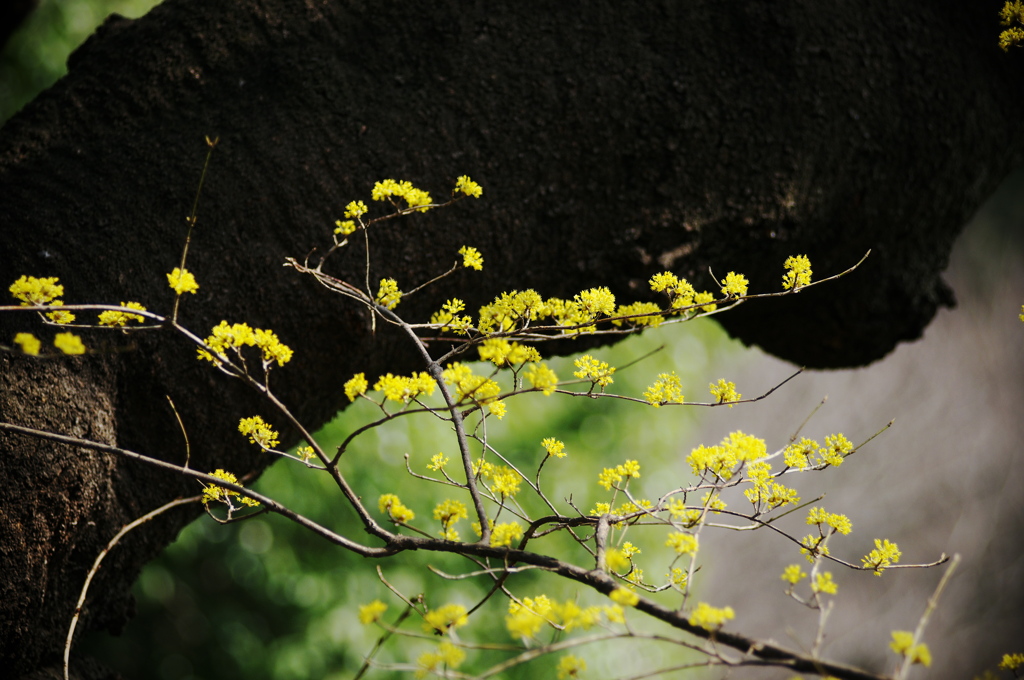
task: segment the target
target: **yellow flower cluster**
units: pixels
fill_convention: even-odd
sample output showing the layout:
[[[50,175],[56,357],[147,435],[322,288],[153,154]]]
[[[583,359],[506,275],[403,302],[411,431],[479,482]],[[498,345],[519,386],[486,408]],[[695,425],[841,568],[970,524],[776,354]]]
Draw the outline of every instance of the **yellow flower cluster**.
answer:
[[[601,315],[610,316],[615,313],[615,298],[608,288],[585,289],[570,301],[552,297],[545,300],[534,290],[504,292],[490,304],[480,308],[478,328],[485,335],[500,332],[506,332],[525,327],[533,321],[540,319],[550,319],[554,325],[576,328],[565,332],[575,334],[594,331],[594,327],[589,325]]]
[[[510,547],[513,542],[521,538],[523,534],[523,528],[518,522],[502,523],[497,524],[490,518],[487,523],[491,530],[490,547]],[[473,522],[471,526],[474,531],[478,536],[482,536],[481,526],[479,522]]]
[[[505,404],[496,398],[501,393],[500,385],[492,379],[474,374],[471,367],[460,362],[452,362],[442,373],[444,380],[455,388],[458,400],[468,398],[479,404],[487,406],[489,411],[500,419],[505,415]]]
[[[474,475],[489,483],[489,487],[494,494],[513,497],[519,491],[520,475],[513,469],[505,465],[497,466],[480,458],[473,464],[472,469]]]
[[[649,284],[653,292],[664,292],[670,298],[670,306],[674,309],[680,309],[690,307],[694,305],[702,305],[701,310],[705,312],[714,312],[718,307],[714,304],[708,304],[714,300],[714,296],[707,291],[698,293],[690,283],[670,272],[665,272],[655,275],[650,279]]]
[[[386,179],[375,183],[370,196],[375,201],[380,201],[392,196],[404,199],[409,208],[417,208],[422,212],[428,210],[432,200],[429,193],[416,188],[408,181],[397,182],[392,179]]]
[[[214,484],[207,484],[203,490],[203,496],[202,500],[204,504],[212,502],[221,502],[230,505],[232,497],[238,497],[242,504],[251,507],[255,507],[260,505],[259,501],[243,496],[237,491],[227,489]],[[222,469],[218,469],[210,474],[214,477],[221,479],[229,483],[241,486],[238,481],[235,475]]]
[[[522,597],[521,602],[511,601],[505,621],[510,635],[516,638],[534,638],[546,625],[559,626],[567,632],[576,629],[587,630],[600,623],[602,614],[609,622],[624,622],[622,610],[619,606],[600,606],[580,607],[576,602],[569,600],[560,604],[542,594],[534,598]]]
[[[718,495],[712,496],[712,492],[708,491],[703,497],[700,508],[690,508],[688,509],[684,501],[674,498],[670,501],[667,508],[673,520],[681,522],[688,527],[695,526],[703,516],[706,508],[711,512],[715,512],[726,509],[727,505]]]
[[[379,378],[373,389],[383,393],[386,400],[407,404],[412,400],[418,398],[421,394],[432,395],[436,385],[432,377],[427,372],[420,372],[409,377],[403,376],[395,376],[389,373]],[[346,393],[348,393],[348,386],[346,382]],[[356,383],[353,388],[359,387]]]
[[[722,626],[725,622],[734,618],[735,614],[731,607],[717,608],[711,606],[701,601],[690,615],[688,620],[691,625],[698,626],[707,630],[716,630]]]
[[[816,574],[814,582],[812,585],[812,591],[816,593],[835,594],[837,593],[838,586],[833,579],[831,572],[824,572]]]
[[[38,356],[41,346],[41,341],[32,334],[24,332],[20,332],[15,335],[14,342],[20,346],[23,353],[32,356]]]
[[[479,251],[476,248],[463,245],[459,250],[458,253],[463,256],[463,267],[468,268],[472,268],[478,271],[482,270],[483,266],[483,257]]]
[[[354,401],[356,397],[364,394],[368,388],[368,382],[365,377],[364,373],[361,372],[356,374],[344,384],[344,392],[350,401]]]
[[[449,458],[442,453],[444,452],[440,452],[432,457],[430,462],[427,466],[428,469],[436,471],[442,470],[449,462]]]
[[[1007,0],[999,13],[1001,25],[1008,27],[999,35],[998,43],[1001,49],[1006,52],[1012,47],[1024,43],[1024,30],[1017,26],[1013,26],[1013,23],[1024,24],[1024,4],[1019,0]]]
[[[582,672],[586,671],[587,667],[585,660],[570,654],[562,657],[559,662],[556,668],[557,676],[558,680],[575,680],[580,677]]]
[[[375,600],[367,604],[360,606],[358,616],[360,622],[365,625],[378,621],[389,606],[379,600]]]
[[[658,313],[662,310],[657,304],[650,302],[638,302],[626,305],[620,305],[613,316],[620,317],[635,317],[633,318],[617,318],[612,321],[613,325],[620,327],[626,325],[633,327],[646,327],[657,328],[664,320],[664,316]]]
[[[175,291],[176,295],[181,295],[185,293],[190,293],[195,294],[199,287],[193,274],[186,269],[182,269],[175,267],[167,276],[169,286]]]
[[[458,604],[447,604],[438,608],[431,610],[424,615],[424,631],[433,632],[443,635],[454,629],[464,626],[469,622],[466,608]]]
[[[841,534],[848,535],[852,530],[852,523],[846,515],[826,512],[822,507],[813,507],[809,510],[806,522],[809,525],[820,525],[824,524],[831,527]]]
[[[826,436],[824,448],[815,441],[803,437],[799,442],[788,445],[784,451],[784,461],[788,467],[800,469],[822,465],[840,466],[843,460],[855,450],[853,444],[841,433]]]
[[[225,321],[221,321],[219,325],[213,328],[209,337],[203,342],[215,351],[217,357],[202,349],[198,350],[198,358],[208,360],[214,363],[227,360],[226,351],[231,349],[241,358],[241,349],[245,346],[254,346],[261,350],[264,368],[268,368],[275,360],[281,367],[292,358],[293,352],[289,347],[281,343],[273,331],[262,329],[253,329],[244,323],[230,325]]]
[[[720,282],[722,294],[727,297],[742,297],[747,294],[749,281],[743,275],[733,272],[729,272],[726,277]]]
[[[540,361],[541,357],[537,349],[531,346],[524,346],[517,342],[511,342],[504,338],[487,338],[478,348],[480,359],[484,361],[489,361],[498,367]]]
[[[825,543],[826,537],[820,534],[816,538],[813,534],[809,534],[800,540],[801,545],[800,552],[804,555],[808,562],[813,564],[818,556],[826,556],[830,554],[829,548]]]
[[[639,603],[639,597],[634,591],[624,588],[617,588],[608,595],[610,599],[617,604],[632,607]]]
[[[415,672],[418,678],[424,677],[428,674],[437,674],[440,668],[456,669],[462,664],[466,657],[466,653],[452,642],[444,641],[438,645],[437,652],[425,652],[418,657],[417,662],[419,669]]]
[[[1004,655],[998,667],[1006,670],[1015,671],[1023,666],[1024,666],[1024,653],[1015,653],[1013,654],[1004,654]]]
[[[535,363],[530,366],[525,375],[526,378],[533,388],[541,391],[545,396],[549,396],[556,390],[558,383],[557,375],[545,363]]]
[[[680,380],[674,371],[670,373],[662,373],[657,376],[657,380],[644,393],[644,399],[653,406],[657,408],[664,404],[677,403],[681,403],[685,400],[682,392]]]
[[[368,211],[366,204],[362,201],[351,201],[346,207],[344,215],[345,219],[352,219],[360,217]]]
[[[374,300],[376,303],[392,311],[400,302],[402,294],[398,287],[396,280],[391,278],[381,279],[378,292]]]
[[[881,576],[882,571],[898,561],[902,554],[897,544],[891,542],[887,539],[874,539],[875,548],[869,554],[862,558],[863,567],[873,569],[876,576]]]
[[[795,585],[800,581],[807,576],[799,564],[791,564],[786,567],[781,575],[781,579],[786,582]]]
[[[468,511],[465,505],[461,501],[449,499],[447,499],[436,506],[433,511],[433,517],[442,523],[442,529],[440,533],[445,540],[454,541],[459,541],[459,533],[452,527],[461,519],[468,518]]]
[[[463,175],[458,177],[453,193],[460,192],[467,196],[478,198],[482,195],[482,187],[477,183],[473,181],[466,175]]]
[[[581,379],[588,379],[593,383],[603,388],[614,382],[612,376],[615,372],[617,368],[611,366],[606,362],[597,360],[590,355],[584,355],[574,360],[574,364],[578,370],[573,373],[575,377]]]
[[[701,475],[709,471],[724,480],[730,479],[734,473],[734,468],[740,463],[746,461],[755,461],[766,456],[767,452],[764,440],[737,431],[724,438],[719,445],[710,447],[702,445],[692,451],[687,460],[695,474]]]
[[[451,330],[460,335],[466,335],[469,331],[472,325],[472,319],[469,315],[461,316],[456,316],[461,312],[465,310],[465,304],[463,300],[456,298],[447,300],[440,311],[433,314],[430,321],[431,324],[441,326],[440,331],[447,331]]]
[[[69,332],[63,332],[55,334],[54,341],[54,346],[65,354],[72,355],[85,354],[86,348],[79,336]]]
[[[387,514],[395,523],[407,523],[411,521],[415,518],[415,513],[410,509],[403,505],[397,495],[393,494],[384,494],[379,497],[378,506],[381,512]]]
[[[699,548],[699,541],[697,536],[679,532],[673,532],[668,535],[665,545],[672,548],[676,553],[681,554],[696,555]]]
[[[356,228],[356,224],[354,220],[337,220],[335,223],[336,227],[333,233],[347,236],[355,232]]]
[[[24,305],[59,307],[65,303],[58,299],[64,293],[64,286],[58,283],[58,277],[37,278],[23,275],[10,286],[9,290],[16,299]],[[53,322],[59,324],[67,324],[75,321],[75,315],[67,310],[59,310],[47,313],[47,317]]]
[[[554,438],[546,438],[542,440],[541,444],[545,449],[548,456],[552,456],[562,458],[567,455],[564,450],[565,444],[561,441]]]
[[[144,321],[144,317],[140,315],[120,311],[109,310],[99,313],[99,325],[115,327],[123,327],[130,321],[138,322],[140,323]],[[146,311],[145,307],[139,303],[130,301],[126,303],[122,301],[119,306],[140,311]]]
[[[260,446],[264,451],[272,449],[278,445],[279,441],[279,436],[259,415],[248,418],[242,418],[239,423],[238,429],[240,433],[249,437],[249,441]]]
[[[795,490],[772,481],[771,465],[767,462],[759,461],[748,464],[748,480],[753,484],[752,488],[745,490],[744,495],[755,507],[759,511],[769,511],[788,504],[795,504],[799,503],[800,498]]]
[[[607,490],[611,490],[612,486],[621,483],[623,479],[636,478],[640,478],[640,464],[635,460],[626,460],[625,463],[617,465],[615,468],[606,468],[599,474],[598,483]]]
[[[10,286],[9,290],[15,298],[21,301],[23,305],[46,305],[63,295],[64,286],[58,283],[59,277],[37,278],[23,275]]]
[[[907,658],[913,664],[920,664],[929,668],[932,659],[930,651],[927,645],[923,643],[914,645],[914,633],[907,631],[892,631],[892,641],[890,644],[891,649],[898,654]]]
[[[806,255],[789,256],[784,264],[785,269],[787,270],[783,277],[783,288],[787,290],[791,289],[796,290],[811,283],[812,270],[810,261]]]
[[[743,395],[736,391],[734,382],[719,379],[717,383],[709,383],[710,394],[716,399],[719,404],[739,401]]]

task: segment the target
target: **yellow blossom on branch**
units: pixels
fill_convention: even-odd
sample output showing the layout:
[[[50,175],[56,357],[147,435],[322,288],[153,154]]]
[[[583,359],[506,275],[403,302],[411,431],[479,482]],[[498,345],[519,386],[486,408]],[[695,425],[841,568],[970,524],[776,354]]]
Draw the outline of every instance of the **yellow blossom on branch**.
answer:
[[[356,224],[354,220],[337,220],[335,223],[336,227],[333,233],[347,236],[355,232],[356,228]]]
[[[575,371],[573,375],[577,378],[590,380],[594,384],[603,388],[614,382],[612,376],[616,371],[615,367],[611,367],[607,362],[595,360],[591,355],[584,355],[574,360],[574,364],[579,370]]]
[[[785,269],[787,270],[783,277],[783,288],[787,290],[797,290],[802,287],[809,285],[811,281],[812,270],[810,261],[806,255],[789,256],[784,264]]]
[[[199,287],[193,274],[186,269],[182,269],[175,267],[171,272],[167,274],[168,283],[172,290],[178,295],[189,293],[195,294]]]
[[[428,632],[436,632],[442,634],[446,634],[452,629],[462,627],[468,623],[468,617],[466,608],[458,604],[447,604],[438,608],[431,610],[424,615],[424,630]]]
[[[368,388],[368,384],[364,373],[357,373],[344,384],[344,392],[350,401],[354,401],[356,397],[364,394]]]
[[[731,607],[717,608],[711,606],[701,601],[689,616],[689,624],[711,630],[715,630],[721,627],[725,622],[734,618],[735,614]]]
[[[141,323],[145,320],[143,316],[126,312],[110,310],[99,313],[99,324],[104,326],[119,327],[125,326],[128,322],[132,321]],[[146,308],[138,302],[124,302],[122,301],[119,306],[140,311],[146,311]]]
[[[232,506],[232,499],[236,497],[246,506],[255,507],[260,505],[259,501],[241,495],[239,492],[222,487],[215,484],[207,484],[203,490],[203,503],[207,504],[211,502],[221,502]],[[219,469],[209,474],[215,477],[229,483],[241,486],[238,481],[235,475],[222,469]]]
[[[545,449],[548,456],[552,456],[562,458],[567,455],[564,450],[565,446],[563,442],[554,438],[546,438],[542,440],[541,444]]]
[[[351,219],[360,217],[368,211],[366,204],[362,201],[351,201],[346,207],[344,215],[345,219]]]
[[[41,341],[30,333],[21,332],[15,335],[14,342],[20,346],[23,353],[32,356],[38,356],[41,346]]]
[[[791,564],[786,567],[781,575],[781,579],[786,582],[795,585],[801,580],[807,576],[807,575],[802,569],[799,564]]]
[[[64,291],[64,286],[58,283],[58,277],[37,278],[23,275],[10,286],[9,290],[15,298],[21,301],[23,305],[44,305],[62,296]]]
[[[699,541],[697,536],[678,532],[673,532],[668,535],[665,545],[672,548],[676,553],[681,554],[696,555],[699,548]]]
[[[532,387],[541,391],[544,395],[549,396],[556,390],[558,383],[557,375],[545,363],[533,363],[526,372],[525,377]]]
[[[239,432],[249,437],[249,441],[260,446],[264,451],[272,449],[278,445],[279,441],[279,436],[259,415],[248,418],[244,418],[240,420],[238,428]]]
[[[358,616],[360,622],[365,625],[378,621],[387,609],[388,605],[379,600],[375,600],[367,604],[360,606]]]
[[[68,310],[58,309],[45,315],[54,323],[62,325],[72,323],[77,316]],[[54,300],[50,305],[51,308],[63,306],[63,302],[59,300]]]
[[[427,466],[428,469],[436,471],[441,471],[446,466],[450,459],[441,452],[440,452],[432,457],[430,462]]]
[[[478,271],[482,270],[483,266],[483,258],[480,252],[474,247],[464,246],[459,249],[458,253],[463,256],[463,267],[468,268],[472,268]]]
[[[862,558],[863,567],[873,569],[876,576],[881,576],[882,571],[886,568],[899,561],[901,554],[897,544],[891,542],[887,539],[874,539],[875,547],[869,554]]]
[[[411,521],[415,518],[415,513],[410,509],[403,505],[398,497],[394,494],[384,494],[379,497],[378,506],[381,512],[387,514],[391,519],[397,523],[407,523]]]
[[[458,177],[453,193],[460,192],[467,196],[478,198],[482,195],[482,187],[477,183],[473,181],[466,175],[463,175]]]
[[[439,668],[457,669],[465,659],[466,652],[448,640],[439,644],[436,652],[425,652],[416,660],[419,668],[416,672],[417,677],[423,677],[429,673],[437,673]]]
[[[492,528],[491,539],[490,543],[491,547],[509,547],[515,541],[520,539],[523,534],[523,527],[517,522],[501,523],[497,524]]]
[[[734,382],[719,379],[717,383],[709,383],[710,393],[720,404],[739,401],[743,396],[736,391]]]
[[[633,591],[626,588],[618,588],[611,592],[609,596],[612,601],[623,606],[635,606],[639,601],[639,596]]]
[[[675,403],[681,403],[685,400],[682,393],[680,380],[674,371],[671,373],[663,373],[659,374],[655,383],[646,390],[643,395],[645,400],[656,408],[664,404]]]
[[[733,272],[729,272],[726,277],[720,282],[722,294],[728,297],[741,297],[747,294],[749,281],[743,275]]]
[[[378,304],[392,311],[399,303],[403,293],[399,290],[396,279],[386,278],[381,279],[379,289],[374,301]]]
[[[416,188],[408,181],[397,182],[391,178],[375,183],[370,197],[375,201],[380,201],[392,196],[404,199],[410,208],[417,208],[422,212],[426,211],[432,202],[429,193]]]
[[[85,354],[86,348],[79,336],[69,332],[56,333],[53,343],[55,347],[65,354],[72,355]]]
[[[898,654],[907,658],[913,664],[920,664],[926,667],[930,666],[931,662],[931,654],[926,644],[914,644],[914,633],[907,631],[892,631],[892,640],[890,644],[891,649]]]
[[[814,582],[812,585],[812,590],[816,593],[837,594],[837,585],[833,580],[831,572],[824,572],[816,574]]]
[[[562,657],[557,665],[556,670],[558,680],[575,680],[581,677],[581,673],[586,671],[587,666],[585,660],[570,654]]]

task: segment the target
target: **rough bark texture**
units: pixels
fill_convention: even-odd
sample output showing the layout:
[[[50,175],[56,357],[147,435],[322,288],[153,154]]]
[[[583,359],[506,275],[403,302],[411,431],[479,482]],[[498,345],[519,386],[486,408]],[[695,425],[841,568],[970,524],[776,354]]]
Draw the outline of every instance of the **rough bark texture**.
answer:
[[[473,307],[502,289],[534,287],[546,295],[569,296],[588,286],[607,284],[623,299],[644,298],[649,275],[667,268],[711,288],[707,270],[745,272],[753,290],[777,290],[786,255],[806,252],[819,276],[845,269],[871,247],[873,255],[859,273],[824,289],[741,309],[722,319],[729,332],[794,362],[817,367],[855,366],[881,358],[900,341],[914,339],[951,295],[940,279],[953,240],[966,218],[1021,156],[1021,59],[997,50],[996,2],[866,0],[841,8],[816,2],[660,3],[468,3],[170,0],[135,22],[112,18],[70,59],[70,73],[0,130],[1,274],[62,277],[68,303],[135,300],[169,311],[165,275],[177,262],[208,136],[219,136],[189,260],[203,288],[184,302],[183,320],[200,334],[222,319],[274,329],[296,352],[295,361],[275,373],[275,390],[313,427],[342,407],[341,383],[355,372],[409,371],[416,358],[385,328],[371,335],[367,314],[280,265],[325,243],[342,207],[385,177],[409,179],[441,196],[462,173],[485,186],[485,199],[387,224],[372,236],[375,277],[393,275],[407,288],[450,264],[463,243],[481,247],[488,263],[482,275],[465,271],[403,310],[423,315],[457,292]],[[84,573],[104,542],[125,522],[196,486],[163,473],[90,452],[0,435],[0,663],[17,678],[56,660]],[[185,458],[182,438],[164,395],[172,396],[189,430],[193,467],[255,473],[269,461],[253,456],[233,427],[239,417],[267,412],[249,392],[194,359],[194,349],[170,333],[85,336],[98,353],[75,359],[38,361],[11,355],[0,357],[0,419],[109,442],[177,462]],[[129,612],[128,588],[139,570],[192,516],[184,511],[132,536],[111,555],[87,608],[86,626],[118,627]],[[361,280],[362,251],[357,248],[336,263],[336,273]],[[27,315],[0,316],[0,338],[33,326]]]

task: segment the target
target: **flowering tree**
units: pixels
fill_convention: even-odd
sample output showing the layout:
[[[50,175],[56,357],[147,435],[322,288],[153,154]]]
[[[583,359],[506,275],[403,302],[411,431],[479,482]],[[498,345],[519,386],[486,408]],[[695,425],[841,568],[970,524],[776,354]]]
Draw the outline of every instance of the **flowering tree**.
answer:
[[[441,219],[425,213],[409,233],[382,223],[375,266],[421,282],[434,276],[436,263],[470,242],[488,254],[483,283],[465,294],[464,270],[435,285],[434,293],[478,310],[496,290],[532,287],[566,299],[604,284],[621,299],[657,300],[645,282],[664,269],[685,276],[701,291],[718,289],[707,267],[734,266],[759,290],[770,290],[787,255],[808,253],[820,271],[840,272],[871,247],[876,252],[860,272],[873,284],[837,282],[831,297],[812,290],[747,306],[722,318],[739,336],[801,363],[838,366],[872,360],[918,332],[948,296],[938,276],[962,219],[1003,173],[1019,141],[1015,87],[980,104],[949,73],[967,82],[1015,82],[1012,67],[994,67],[979,45],[990,39],[971,10],[920,6],[921,25],[951,32],[914,53],[928,71],[914,87],[883,87],[859,70],[896,41],[873,27],[902,25],[886,3],[865,3],[846,14],[804,12],[795,33],[828,45],[794,60],[771,26],[736,14],[724,25],[708,25],[696,4],[685,16],[659,17],[611,3],[583,24],[557,7],[539,19],[564,39],[546,45],[535,12],[503,7],[478,16],[450,8],[327,6],[298,18],[289,3],[170,3],[133,25],[113,20],[73,57],[71,75],[4,128],[1,167],[5,235],[0,271],[62,277],[72,301],[158,300],[187,226],[177,219],[195,181],[190,141],[208,131],[224,137],[207,207],[190,261],[202,284],[195,304],[161,317],[192,328],[213,328],[226,317],[271,329],[297,353],[290,370],[275,376],[274,390],[309,427],[322,422],[347,400],[340,386],[360,369],[372,376],[423,370],[399,328],[373,321],[358,308],[329,302],[277,265],[285,252],[301,257],[365,178],[392,175],[453,178],[466,167],[502,195],[494,210],[473,206]],[[122,525],[194,489],[191,483],[130,462],[3,434],[5,477],[33,482],[5,486],[4,575],[13,594],[3,601],[4,659],[27,671],[62,645],[63,626],[93,557]],[[207,471],[222,467],[244,478],[270,462],[240,447],[208,405],[229,404],[252,415],[262,408],[255,394],[211,378],[180,339],[132,334],[125,344],[109,341],[70,363],[5,355],[0,373],[3,419],[146,453],[180,466],[181,431],[164,395],[171,396],[196,448],[191,462]],[[127,583],[194,513],[180,508],[118,546],[94,587],[108,596],[90,606],[90,626],[115,625],[124,614]],[[944,161],[952,143],[986,179],[951,170],[927,207],[905,190],[906,163],[878,151],[879,146]],[[951,118],[897,122],[889,111],[938,98],[985,117],[984,134]],[[742,41],[771,51],[771,57],[742,53],[723,36],[759,33],[762,39]],[[435,310],[415,296],[403,303],[403,318],[426,320]],[[360,282],[364,263],[345,262],[334,275],[340,281]],[[598,39],[603,48],[568,59],[563,47]],[[872,73],[901,74],[906,58],[875,62]],[[801,121],[806,160],[794,161],[793,121]],[[2,340],[15,350],[12,340],[23,329],[4,317]],[[815,334],[783,333],[799,320],[816,328]],[[281,441],[295,444],[302,431],[281,425]],[[191,283],[179,268],[174,290],[185,295]],[[767,102],[791,102],[788,115],[764,108]],[[885,105],[861,107],[864,88]],[[622,80],[589,77],[608,72],[631,74]],[[679,63],[696,70],[682,78],[672,74]],[[846,300],[844,315],[833,313],[836,298]],[[773,63],[783,70],[768,78],[762,69]]]

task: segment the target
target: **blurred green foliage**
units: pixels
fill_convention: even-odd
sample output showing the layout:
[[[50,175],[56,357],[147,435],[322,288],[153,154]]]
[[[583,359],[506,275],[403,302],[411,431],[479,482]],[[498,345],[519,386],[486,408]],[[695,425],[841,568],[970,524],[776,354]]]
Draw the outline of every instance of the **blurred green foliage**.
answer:
[[[160,0],[41,0],[38,6],[11,38],[0,54],[0,123],[6,121],[44,89],[49,87],[67,72],[66,63],[69,54],[76,48],[113,12],[129,18],[136,18],[148,12]]]

